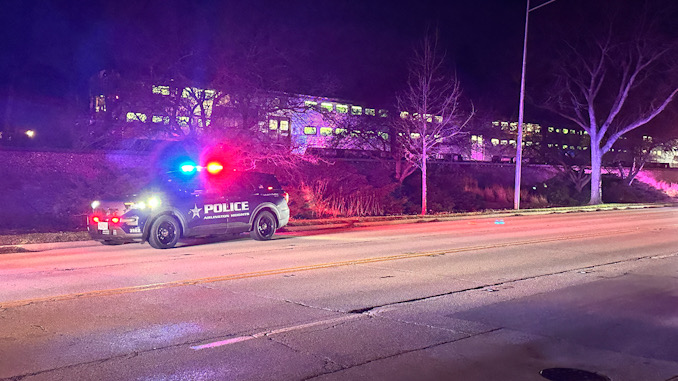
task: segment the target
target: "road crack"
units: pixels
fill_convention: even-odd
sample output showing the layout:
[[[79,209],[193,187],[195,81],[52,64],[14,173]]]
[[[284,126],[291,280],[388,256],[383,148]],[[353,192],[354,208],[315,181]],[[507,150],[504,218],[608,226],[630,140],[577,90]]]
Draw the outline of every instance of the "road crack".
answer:
[[[311,380],[326,375],[353,368],[358,367],[379,361],[419,351],[426,350],[472,338],[501,330],[504,328],[498,328],[467,336],[425,346],[402,351],[389,355],[377,357],[363,362],[347,366],[345,366],[341,369],[317,374],[307,378],[304,378],[303,381]]]
[[[0,378],[0,381],[20,381],[26,378],[64,370],[72,369],[83,366],[88,366],[92,365],[97,366],[112,361],[132,359],[147,353],[175,348],[181,348],[204,340],[193,341],[185,342],[158,347],[154,347],[146,349],[133,351],[110,356],[105,358],[60,366],[55,367],[50,369],[46,369],[5,378]]]
[[[396,318],[382,315],[378,312],[372,311],[366,314],[372,318],[377,318],[397,322],[405,324],[437,330],[448,331],[446,332],[468,335],[468,333],[461,331],[439,326],[417,322],[406,320]],[[493,329],[491,329],[481,333],[489,332]]]
[[[324,364],[323,367],[325,374],[332,373],[341,370],[348,368],[345,365],[341,364],[326,356],[311,352],[302,350],[294,347],[293,346],[275,338],[270,336],[266,336],[268,340],[272,342],[282,346],[296,353],[313,357],[322,360]]]
[[[347,311],[350,314],[364,314],[369,313],[377,309],[387,307],[412,303],[416,302],[425,301],[452,295],[481,290],[495,290],[501,287],[509,284],[523,281],[532,280],[558,275],[574,272],[596,272],[596,268],[618,264],[635,262],[650,259],[656,259],[656,256],[643,256],[632,258],[624,259],[597,264],[589,266],[579,267],[556,271],[544,274],[540,274],[529,276],[505,280],[451,291],[394,302],[360,308]]]

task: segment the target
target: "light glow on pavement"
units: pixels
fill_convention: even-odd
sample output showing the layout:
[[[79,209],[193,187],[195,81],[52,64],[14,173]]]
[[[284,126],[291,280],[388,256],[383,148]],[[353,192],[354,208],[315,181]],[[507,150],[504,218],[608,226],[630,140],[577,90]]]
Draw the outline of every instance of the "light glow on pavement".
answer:
[[[364,264],[390,261],[464,252],[520,246],[598,237],[624,234],[639,231],[639,228],[623,229],[570,235],[511,242],[498,243],[486,245],[472,246],[423,252],[419,252],[335,262],[322,263],[304,266],[280,268],[253,272],[175,281],[142,285],[61,295],[30,299],[0,302],[0,308],[11,308],[36,303],[69,300],[81,298],[115,295],[169,288],[251,278],[285,274],[297,272]]]

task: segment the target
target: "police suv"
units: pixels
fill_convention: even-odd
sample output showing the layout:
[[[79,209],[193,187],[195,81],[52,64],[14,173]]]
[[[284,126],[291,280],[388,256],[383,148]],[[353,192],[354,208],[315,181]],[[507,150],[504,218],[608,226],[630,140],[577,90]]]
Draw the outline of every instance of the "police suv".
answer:
[[[92,238],[105,244],[116,244],[128,242],[148,242],[154,248],[165,249],[174,247],[181,238],[243,233],[250,232],[251,237],[257,240],[269,240],[277,229],[286,225],[289,219],[288,194],[283,191],[278,181],[273,175],[260,173],[248,172],[239,173],[233,172],[217,185],[199,186],[195,183],[181,183],[166,181],[147,190],[127,200],[109,201],[93,201],[87,224],[89,234]],[[181,167],[187,172],[196,170],[191,164]],[[216,168],[205,168],[211,172]]]

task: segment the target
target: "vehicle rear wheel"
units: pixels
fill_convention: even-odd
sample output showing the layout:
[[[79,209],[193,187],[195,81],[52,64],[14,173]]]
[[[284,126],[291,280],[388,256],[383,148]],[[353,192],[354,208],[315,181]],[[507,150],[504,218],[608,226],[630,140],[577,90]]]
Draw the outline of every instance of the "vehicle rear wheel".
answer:
[[[159,249],[166,249],[174,247],[177,243],[180,237],[181,228],[176,218],[168,215],[164,215],[157,218],[152,224],[148,240],[149,244],[154,248]]]
[[[267,211],[261,211],[256,217],[253,224],[252,230],[250,234],[253,239],[262,241],[271,239],[274,234],[276,230],[277,226],[276,220],[272,213]]]

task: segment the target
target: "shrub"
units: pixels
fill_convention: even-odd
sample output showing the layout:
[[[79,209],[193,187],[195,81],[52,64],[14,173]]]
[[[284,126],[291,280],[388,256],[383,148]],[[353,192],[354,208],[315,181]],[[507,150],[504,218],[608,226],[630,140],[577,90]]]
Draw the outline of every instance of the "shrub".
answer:
[[[427,204],[429,213],[437,213],[459,211],[472,211],[479,210],[485,207],[482,196],[466,190],[467,187],[477,188],[477,182],[464,170],[457,167],[447,167],[439,166],[433,168],[429,171],[428,184],[428,197]],[[421,212],[421,172],[415,172],[404,181],[401,192],[407,198],[403,208],[405,213],[416,214]]]
[[[390,183],[382,178],[374,179],[381,172],[373,162],[372,167],[366,166],[361,167],[351,163],[339,162],[332,164],[327,163],[309,164],[305,165],[303,169],[292,175],[283,175],[285,187],[290,194],[290,205],[291,213],[294,218],[350,217],[359,216],[371,216],[402,213],[404,201],[395,194],[396,184]]]
[[[549,206],[572,206],[581,205],[588,201],[589,188],[585,187],[581,192],[577,192],[572,182],[567,179],[562,175],[559,175],[539,184],[533,185],[533,195],[545,198]]]
[[[634,182],[630,187],[622,180],[615,176],[607,175],[603,177],[603,202],[635,203],[648,202],[658,202],[669,201],[670,197],[665,193],[660,190],[641,182]]]

